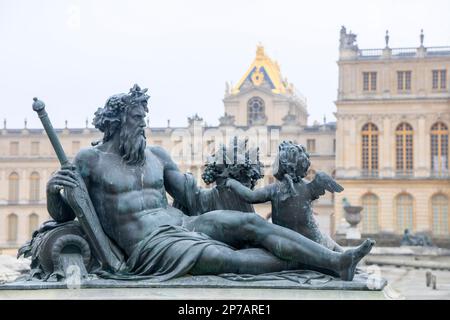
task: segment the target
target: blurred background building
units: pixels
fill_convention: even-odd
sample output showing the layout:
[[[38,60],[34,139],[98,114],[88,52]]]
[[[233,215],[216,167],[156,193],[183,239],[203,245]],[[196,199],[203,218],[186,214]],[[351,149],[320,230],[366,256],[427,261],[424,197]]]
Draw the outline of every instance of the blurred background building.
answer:
[[[448,210],[450,191],[448,143],[450,120],[450,96],[448,72],[450,68],[450,47],[423,47],[424,34],[420,34],[420,46],[407,48],[390,48],[388,31],[385,37],[385,47],[380,49],[359,49],[355,42],[356,36],[342,27],[340,36],[338,94],[336,105],[337,130],[336,177],[345,188],[343,193],[336,195],[335,208],[337,222],[343,218],[342,200],[345,196],[350,203],[364,206],[361,227],[362,234],[381,234],[385,237],[395,234],[401,234],[405,230],[431,233],[438,243],[441,238],[448,240],[449,232]]]
[[[345,196],[351,203],[363,206],[363,220],[360,226],[362,234],[399,236],[406,227],[414,231],[425,231],[440,239],[449,240],[448,204],[450,195],[448,140],[450,120],[450,91],[448,85],[448,71],[450,67],[450,47],[424,47],[421,34],[421,45],[416,48],[389,48],[389,36],[386,33],[386,47],[382,49],[358,49],[355,36],[342,28],[340,40],[338,92],[336,122],[315,123],[308,126],[307,101],[281,73],[278,63],[266,55],[262,45],[257,46],[256,57],[236,85],[226,84],[224,99],[224,110],[217,126],[208,126],[197,113],[189,118],[187,127],[171,127],[169,120],[166,127],[146,129],[148,143],[161,146],[170,152],[182,171],[190,171],[204,187],[201,177],[204,162],[203,154],[211,152],[234,135],[243,136],[256,135],[261,144],[261,159],[265,166],[265,178],[258,183],[258,188],[274,181],[271,172],[272,161],[281,140],[291,140],[304,145],[311,154],[312,167],[307,178],[312,178],[317,170],[323,171],[337,178],[346,190],[335,196],[328,193],[313,204],[321,229],[332,236],[339,231],[343,216],[342,200]],[[15,253],[17,248],[29,239],[33,231],[49,217],[46,209],[45,192],[46,182],[59,165],[46,135],[43,129],[29,129],[25,120],[23,129],[8,129],[6,119],[0,135],[0,253]],[[85,128],[65,128],[56,130],[69,158],[73,158],[80,148],[88,147],[92,141],[101,140],[102,134],[89,126],[87,120]],[[255,205],[258,214],[269,216],[270,204]],[[220,136],[224,137],[221,142],[216,139]]]

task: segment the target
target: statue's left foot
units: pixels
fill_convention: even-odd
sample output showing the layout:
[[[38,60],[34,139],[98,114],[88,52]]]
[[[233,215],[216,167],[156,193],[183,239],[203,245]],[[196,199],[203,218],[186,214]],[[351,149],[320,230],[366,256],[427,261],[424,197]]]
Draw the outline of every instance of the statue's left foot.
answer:
[[[356,267],[360,260],[370,252],[372,248],[376,241],[370,239],[366,239],[358,248],[348,250],[342,253],[340,264],[340,276],[342,280],[347,281],[352,281],[356,270]]]

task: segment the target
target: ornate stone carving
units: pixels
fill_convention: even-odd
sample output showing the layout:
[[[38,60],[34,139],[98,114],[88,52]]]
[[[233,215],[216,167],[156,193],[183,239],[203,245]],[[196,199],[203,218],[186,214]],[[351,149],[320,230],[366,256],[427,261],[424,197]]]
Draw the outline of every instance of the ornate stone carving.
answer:
[[[348,34],[345,27],[346,26],[342,26],[340,32],[340,49],[348,49],[357,51],[358,49],[356,42],[357,35],[350,32]]]
[[[235,123],[235,116],[230,115],[225,112],[225,114],[221,117],[219,119],[220,126],[233,126]]]
[[[192,117],[188,117],[188,121],[189,125],[190,126],[194,124],[194,122],[201,121],[203,121],[203,117],[202,119],[196,112]]]

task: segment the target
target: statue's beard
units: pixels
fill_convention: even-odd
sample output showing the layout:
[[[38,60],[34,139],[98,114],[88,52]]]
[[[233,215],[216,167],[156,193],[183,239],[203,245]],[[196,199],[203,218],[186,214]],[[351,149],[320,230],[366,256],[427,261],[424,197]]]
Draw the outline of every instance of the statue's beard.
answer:
[[[120,133],[120,144],[119,146],[122,157],[125,163],[129,165],[135,165],[142,166],[145,162],[145,155],[146,141],[145,132],[142,127],[137,127],[131,130],[126,126],[122,126]]]

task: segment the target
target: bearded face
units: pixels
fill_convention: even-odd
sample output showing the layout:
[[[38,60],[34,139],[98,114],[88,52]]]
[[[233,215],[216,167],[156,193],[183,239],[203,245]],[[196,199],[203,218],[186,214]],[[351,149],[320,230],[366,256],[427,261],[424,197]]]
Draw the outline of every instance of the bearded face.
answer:
[[[143,106],[137,105],[129,108],[126,113],[120,129],[120,140],[119,149],[125,164],[142,166],[145,162],[145,152],[146,144],[145,129],[146,125],[145,120],[145,111]]]

